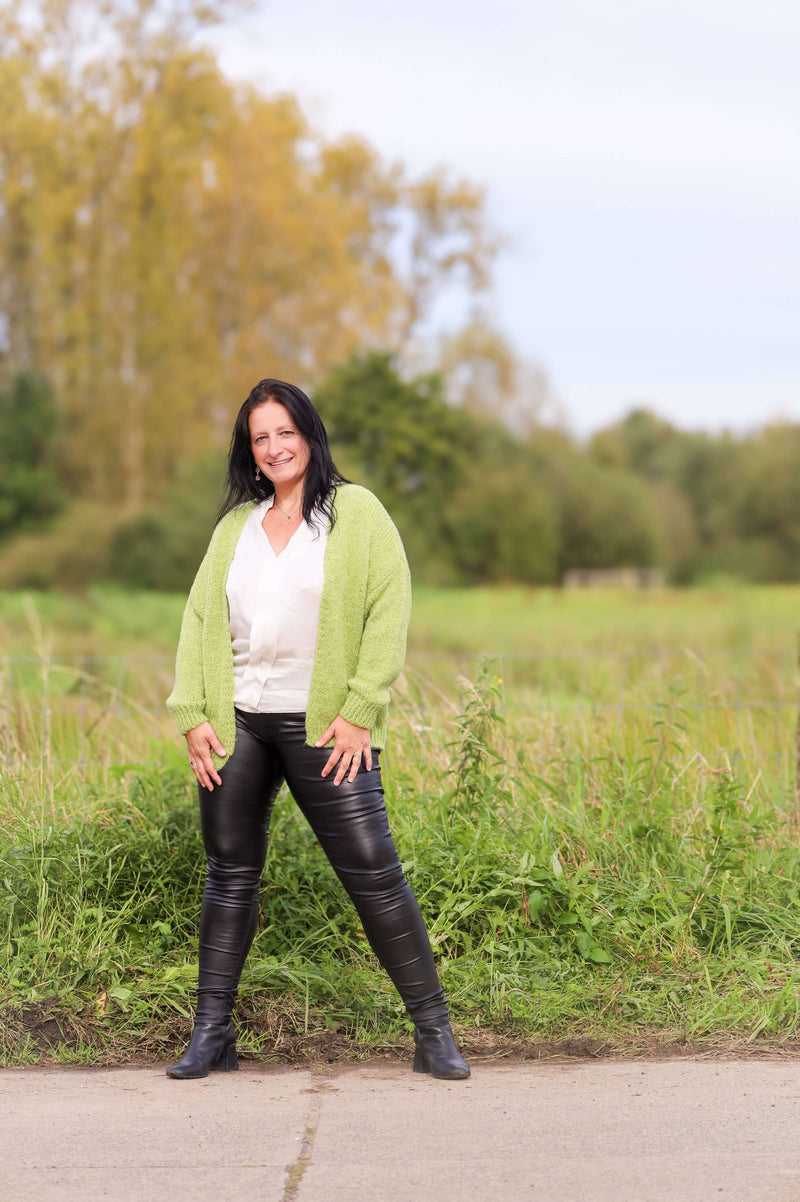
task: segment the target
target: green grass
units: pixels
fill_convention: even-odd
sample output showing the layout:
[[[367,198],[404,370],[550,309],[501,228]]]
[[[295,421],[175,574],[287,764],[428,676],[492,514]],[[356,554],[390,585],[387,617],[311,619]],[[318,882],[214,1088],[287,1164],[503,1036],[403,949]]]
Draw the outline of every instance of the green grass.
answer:
[[[641,591],[529,589],[520,587],[461,589],[415,588],[409,644],[412,653],[501,654],[523,655],[575,651],[633,653],[693,647],[695,651],[760,647],[790,647],[796,644],[800,614],[800,586],[747,586],[723,583],[713,588],[645,590]],[[0,630],[4,654],[32,654],[42,642],[54,655],[157,653],[173,655],[185,598],[176,595],[129,592],[108,587],[95,587],[84,596],[0,592]]]
[[[385,774],[391,819],[401,856],[419,897],[465,1047],[477,1050],[580,1038],[617,1048],[690,1041],[748,1046],[799,1038],[800,867],[793,763],[796,723],[795,621],[800,589],[722,589],[636,594],[509,590],[417,593],[407,670],[398,686]],[[0,596],[0,632],[9,657],[0,676],[0,915],[3,926],[2,1057],[5,1062],[121,1063],[135,1056],[166,1057],[178,1048],[190,1024],[203,854],[183,750],[163,710],[182,599],[105,591],[82,598]],[[244,1049],[263,1057],[409,1044],[400,1002],[375,962],[345,895],[288,795],[277,806],[264,882],[263,922],[243,977],[239,1011]],[[499,656],[478,670],[480,650]]]

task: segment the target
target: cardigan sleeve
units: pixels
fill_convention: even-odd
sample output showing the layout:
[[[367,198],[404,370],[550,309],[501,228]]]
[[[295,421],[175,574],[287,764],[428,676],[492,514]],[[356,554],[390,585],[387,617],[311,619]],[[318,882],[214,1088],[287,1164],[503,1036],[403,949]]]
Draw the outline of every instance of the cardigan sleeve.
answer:
[[[176,659],[174,687],[166,703],[175,720],[180,732],[184,733],[207,721],[205,692],[202,659],[202,631],[208,573],[211,552],[210,547],[199,568],[188,597],[182,620]]]
[[[358,726],[372,728],[389,703],[389,690],[403,669],[411,607],[411,587],[410,574],[400,535],[386,512],[382,510],[381,520],[373,530],[369,549],[370,563],[363,630],[355,674],[348,679],[348,694],[341,711],[342,717]]]

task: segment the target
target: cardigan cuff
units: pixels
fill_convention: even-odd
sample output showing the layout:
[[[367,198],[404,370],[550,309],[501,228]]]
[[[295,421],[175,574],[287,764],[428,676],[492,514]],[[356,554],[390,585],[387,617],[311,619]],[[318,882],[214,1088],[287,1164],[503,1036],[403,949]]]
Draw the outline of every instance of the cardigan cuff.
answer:
[[[372,730],[385,707],[371,703],[354,692],[350,692],[340,712],[342,717],[355,725]]]
[[[207,717],[203,710],[187,705],[177,705],[169,706],[169,707],[180,733],[184,734],[195,727],[207,721]]]

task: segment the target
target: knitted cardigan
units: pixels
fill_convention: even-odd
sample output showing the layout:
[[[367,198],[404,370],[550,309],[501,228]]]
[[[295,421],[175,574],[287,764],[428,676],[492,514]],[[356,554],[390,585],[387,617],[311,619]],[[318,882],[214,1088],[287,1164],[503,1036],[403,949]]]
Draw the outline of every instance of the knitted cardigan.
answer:
[[[318,636],[306,716],[306,741],[313,746],[339,714],[356,725],[369,728],[372,747],[385,746],[390,688],[402,670],[411,604],[410,574],[399,533],[378,498],[358,485],[344,484],[337,487],[334,502],[335,522],[327,537]],[[217,768],[227,761],[235,746],[234,673],[226,589],[227,576],[240,534],[254,503],[246,502],[227,514],[217,525],[192,586],[184,612],[177,653],[174,689],[166,702],[182,734],[208,720],[227,752],[223,757],[211,754]]]

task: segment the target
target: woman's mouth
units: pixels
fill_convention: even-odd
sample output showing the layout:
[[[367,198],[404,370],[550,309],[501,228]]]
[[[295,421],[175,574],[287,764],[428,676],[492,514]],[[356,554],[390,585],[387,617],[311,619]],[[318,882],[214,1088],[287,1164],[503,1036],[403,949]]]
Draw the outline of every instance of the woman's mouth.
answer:
[[[271,468],[282,466],[290,462],[291,461],[290,457],[282,460],[273,462],[269,462],[268,466]]]

